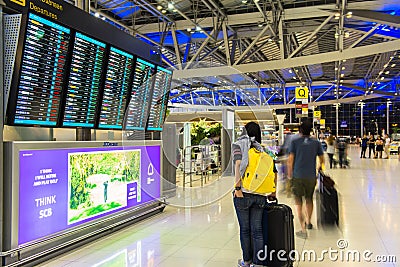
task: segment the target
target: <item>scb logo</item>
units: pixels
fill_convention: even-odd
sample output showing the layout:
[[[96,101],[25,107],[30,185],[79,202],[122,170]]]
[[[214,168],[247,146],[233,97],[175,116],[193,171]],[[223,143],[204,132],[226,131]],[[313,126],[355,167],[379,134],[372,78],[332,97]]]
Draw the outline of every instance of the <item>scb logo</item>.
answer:
[[[47,208],[49,209],[40,210],[39,215],[40,213],[39,218],[40,219],[52,216],[52,208]]]

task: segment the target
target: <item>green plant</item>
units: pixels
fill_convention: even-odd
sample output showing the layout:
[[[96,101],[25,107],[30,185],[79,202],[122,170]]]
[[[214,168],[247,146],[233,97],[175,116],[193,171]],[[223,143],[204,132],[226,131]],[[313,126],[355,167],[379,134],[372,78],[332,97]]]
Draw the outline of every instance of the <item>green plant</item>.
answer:
[[[221,123],[212,123],[206,122],[206,119],[200,119],[200,121],[199,122],[195,122],[192,124],[191,131],[191,144],[194,145],[199,145],[200,141],[207,137],[214,136],[220,136],[222,127]]]

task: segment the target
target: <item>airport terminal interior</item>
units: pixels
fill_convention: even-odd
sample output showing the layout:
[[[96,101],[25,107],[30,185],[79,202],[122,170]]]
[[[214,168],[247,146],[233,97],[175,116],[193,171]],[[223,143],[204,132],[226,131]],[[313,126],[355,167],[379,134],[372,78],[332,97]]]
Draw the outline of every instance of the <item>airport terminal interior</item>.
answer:
[[[1,266],[99,266],[103,267],[198,266],[270,266],[397,266],[400,259],[400,184],[398,180],[400,157],[400,0],[30,0],[2,0],[0,4],[1,23],[0,64],[0,237]],[[246,125],[255,121],[260,126],[263,163],[268,164],[268,174],[263,173],[263,181],[273,187],[273,163],[277,171],[276,191],[277,203],[269,203],[264,209],[262,225],[266,252],[275,254],[261,264],[243,262],[239,223],[232,197],[240,191],[232,158]],[[317,183],[312,199],[314,207],[310,225],[302,233],[291,184],[288,175],[288,151],[293,134],[298,134],[304,122],[312,124],[311,136],[321,144],[325,159],[323,175],[316,170]],[[278,213],[283,216],[267,225],[267,221]],[[240,185],[245,188],[243,175]],[[331,166],[328,154],[333,156]]]

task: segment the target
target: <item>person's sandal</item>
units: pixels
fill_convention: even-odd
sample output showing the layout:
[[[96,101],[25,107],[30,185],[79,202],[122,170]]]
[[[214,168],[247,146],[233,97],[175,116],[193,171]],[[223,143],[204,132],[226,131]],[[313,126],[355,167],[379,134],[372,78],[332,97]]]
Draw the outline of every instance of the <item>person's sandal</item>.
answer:
[[[250,263],[246,263],[244,260],[240,259],[238,261],[238,267],[249,267],[252,265]]]
[[[310,222],[309,224],[305,223],[305,228],[310,230],[313,229],[313,226]]]
[[[303,239],[307,239],[308,235],[307,236],[307,232],[303,232],[302,230],[297,232],[296,231],[296,236]]]

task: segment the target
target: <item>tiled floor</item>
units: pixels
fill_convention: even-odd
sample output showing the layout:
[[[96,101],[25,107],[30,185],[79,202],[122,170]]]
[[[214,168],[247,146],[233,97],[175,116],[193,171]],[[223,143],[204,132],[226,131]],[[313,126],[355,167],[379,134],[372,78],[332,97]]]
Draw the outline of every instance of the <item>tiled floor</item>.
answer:
[[[217,189],[221,193],[232,180],[221,180],[219,185],[208,188],[209,194],[205,190],[179,192],[180,199],[170,202],[176,206],[187,204],[201,207],[189,208],[167,207],[164,213],[141,222],[53,260],[39,266],[132,266],[141,267],[150,266],[225,267],[234,267],[241,256],[237,220],[234,212],[230,193],[218,201],[212,190]],[[377,255],[388,256],[393,254],[400,263],[400,162],[396,155],[389,159],[359,159],[358,147],[352,147],[350,153],[352,157],[351,168],[328,170],[337,183],[337,188],[340,195],[341,224],[339,229],[324,231],[320,229],[310,230],[308,240],[295,238],[296,250],[299,255],[314,250],[318,258],[323,250],[338,250],[338,254],[326,254],[323,261],[305,260],[300,259],[293,265],[302,267],[325,266],[397,266],[397,263],[380,263],[374,260]],[[280,201],[293,207],[293,199],[278,194]],[[356,250],[361,253],[360,262],[354,261],[351,252]],[[366,262],[361,255],[369,249],[372,262]],[[337,245],[338,239],[348,247],[341,251]],[[295,229],[299,228],[296,216],[295,218]],[[315,211],[312,223],[316,224]],[[346,255],[350,255],[350,261],[346,261]],[[335,261],[335,255],[340,257]]]

